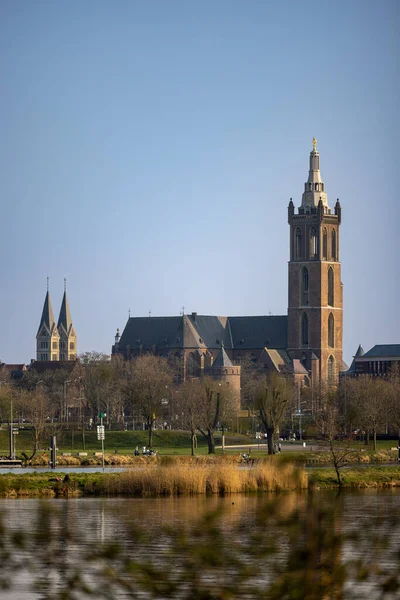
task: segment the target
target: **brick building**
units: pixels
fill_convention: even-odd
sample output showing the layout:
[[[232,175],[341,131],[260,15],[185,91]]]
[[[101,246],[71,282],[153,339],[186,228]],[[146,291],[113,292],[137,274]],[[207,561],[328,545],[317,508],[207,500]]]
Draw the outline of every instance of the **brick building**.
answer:
[[[220,366],[228,371],[246,358],[270,370],[293,375],[294,379],[306,384],[322,382],[335,385],[342,368],[343,311],[340,254],[340,241],[341,207],[338,199],[333,211],[329,208],[327,195],[320,171],[320,158],[315,138],[309,160],[309,171],[300,206],[297,211],[291,198],[288,207],[288,219],[290,230],[290,250],[288,280],[289,301],[287,315],[277,316],[242,316],[236,317],[199,315],[195,312],[188,315],[165,317],[129,317],[121,336],[118,329],[111,354],[120,354],[127,358],[150,352],[162,356],[173,357],[181,362],[181,371],[184,378],[211,373],[214,361],[221,360],[222,344],[224,353],[223,360],[231,363]]]

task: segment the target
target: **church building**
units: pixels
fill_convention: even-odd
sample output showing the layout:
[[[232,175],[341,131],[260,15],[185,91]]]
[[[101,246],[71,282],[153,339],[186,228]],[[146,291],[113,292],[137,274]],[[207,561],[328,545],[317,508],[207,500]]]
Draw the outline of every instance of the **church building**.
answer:
[[[47,288],[41,319],[36,337],[36,361],[74,361],[77,357],[77,337],[73,325],[66,290],[66,282],[64,279],[64,293],[61,305],[58,321],[56,326],[49,291]]]
[[[120,354],[129,359],[145,352],[180,360],[182,379],[201,376],[205,374],[230,375],[233,381],[239,380],[237,366],[246,359],[275,372],[289,374],[306,385],[324,384],[336,385],[342,366],[343,312],[340,255],[341,206],[337,199],[333,210],[329,207],[327,195],[320,171],[320,156],[313,138],[313,147],[309,157],[309,170],[300,205],[297,210],[291,198],[288,207],[290,246],[288,278],[288,315],[276,316],[207,316],[194,313],[167,317],[129,317],[122,334],[117,330],[112,355]]]

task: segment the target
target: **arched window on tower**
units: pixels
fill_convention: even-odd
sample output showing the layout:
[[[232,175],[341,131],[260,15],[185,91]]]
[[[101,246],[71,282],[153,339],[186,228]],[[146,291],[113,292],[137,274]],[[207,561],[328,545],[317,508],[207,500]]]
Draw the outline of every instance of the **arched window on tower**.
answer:
[[[302,258],[302,233],[300,228],[296,228],[295,237],[295,258],[298,259]]]
[[[323,233],[323,259],[326,260],[327,260],[327,249],[328,243],[327,236],[327,230],[328,229],[324,228]]]
[[[332,355],[331,355],[328,360],[328,371],[327,376],[328,374],[328,385],[332,386],[335,382],[335,368],[334,359]]]
[[[333,306],[334,306],[334,272],[332,267],[330,267],[328,271],[328,305]]]
[[[317,258],[318,252],[318,241],[317,232],[314,226],[311,230],[310,237],[310,258]]]
[[[334,318],[332,313],[330,313],[328,319],[328,346],[333,348],[334,346]]]
[[[336,230],[334,229],[332,230],[331,245],[331,259],[334,261],[338,260],[337,259],[337,247],[336,234]]]
[[[308,296],[309,294],[309,275],[307,267],[303,267],[302,272],[302,279],[301,298],[301,302],[303,306],[308,306],[309,302]]]
[[[306,313],[303,313],[301,319],[301,342],[302,346],[308,346],[309,341],[308,332],[308,317]]]

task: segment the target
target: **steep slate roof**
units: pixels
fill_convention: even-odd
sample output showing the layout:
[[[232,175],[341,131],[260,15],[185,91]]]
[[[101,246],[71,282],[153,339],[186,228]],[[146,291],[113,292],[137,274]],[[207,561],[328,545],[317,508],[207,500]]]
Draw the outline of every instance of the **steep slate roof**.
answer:
[[[220,350],[214,362],[213,361],[212,367],[231,367],[233,366],[231,361],[226,353],[223,345],[222,345]]]
[[[362,356],[365,358],[378,358],[383,357],[381,358],[388,357],[400,357],[400,344],[388,344],[386,345],[376,345],[366,353]]]
[[[287,349],[287,316],[245,316],[243,317],[229,317],[229,323],[231,331],[234,349],[241,349],[245,350],[255,348],[261,349],[265,347],[280,349]]]
[[[49,291],[47,291],[44,304],[41,318],[38,330],[38,335],[44,324],[47,328],[50,333],[55,322],[51,302],[50,298]]]
[[[125,350],[128,345],[134,350],[140,345],[144,351],[152,351],[153,346],[157,346],[158,351],[163,348],[198,348],[219,349],[222,342],[225,347],[245,350],[255,348],[263,349],[265,347],[286,349],[287,345],[287,316],[233,317],[228,317],[201,315],[193,314],[176,317],[130,317],[126,325],[119,342],[119,350]]]
[[[300,359],[293,359],[293,373],[296,374],[301,374],[308,375],[308,371],[306,369],[302,364]]]
[[[27,369],[26,364],[22,363],[23,364],[10,364],[0,363],[0,370],[2,370],[8,373],[10,378],[14,380],[21,379],[24,373]]]
[[[57,370],[62,369],[66,370],[70,372],[78,365],[78,361],[74,360],[75,361],[33,361],[29,366],[29,370],[33,370],[39,373],[43,373],[50,370],[53,371]]]
[[[153,346],[156,345],[158,350],[166,347],[179,348],[183,348],[183,321],[182,317],[130,317],[127,322],[119,342],[119,349],[125,350],[129,344],[132,350],[138,349],[138,345],[142,346],[144,351],[152,351]]]
[[[264,351],[271,361],[273,365],[278,372],[290,366],[292,362],[288,355],[286,351],[282,350],[278,350],[269,348],[265,348]]]
[[[198,340],[201,339],[203,345],[210,349],[219,349],[222,343],[228,348],[232,348],[232,341],[230,333],[229,321],[227,317],[200,315],[194,313],[185,316],[192,324],[198,335]],[[189,343],[187,343],[185,338],[185,347],[191,347]]]
[[[62,326],[68,335],[72,327],[72,320],[68,301],[66,291],[64,291],[58,322],[57,327],[59,330]]]

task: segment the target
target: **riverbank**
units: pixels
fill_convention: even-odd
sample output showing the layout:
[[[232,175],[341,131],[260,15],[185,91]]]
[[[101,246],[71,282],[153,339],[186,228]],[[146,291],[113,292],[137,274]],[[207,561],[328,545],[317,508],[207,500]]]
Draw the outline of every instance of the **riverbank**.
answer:
[[[0,497],[62,497],[85,496],[123,496],[142,497],[207,495],[216,494],[223,495],[258,492],[272,492],[314,489],[337,489],[337,480],[334,470],[330,468],[317,468],[308,473],[303,467],[290,463],[280,464],[272,459],[260,460],[253,465],[240,467],[235,462],[230,462],[224,457],[212,457],[212,460],[196,459],[189,462],[171,458],[163,464],[158,462],[143,462],[139,468],[131,469],[116,473],[60,473],[0,474]],[[359,468],[355,467],[342,469],[343,487],[347,489],[400,487],[400,466],[370,466]]]

